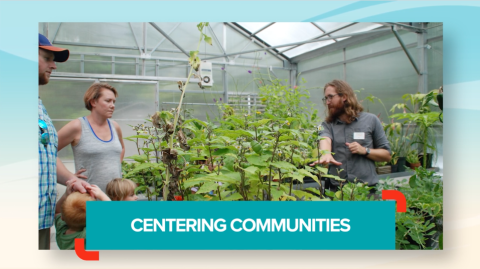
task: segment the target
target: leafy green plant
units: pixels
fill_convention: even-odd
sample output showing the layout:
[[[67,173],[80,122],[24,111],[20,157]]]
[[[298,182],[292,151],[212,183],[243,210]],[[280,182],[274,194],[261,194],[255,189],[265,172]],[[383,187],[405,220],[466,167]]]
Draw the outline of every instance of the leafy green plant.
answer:
[[[342,182],[339,187],[339,190],[335,192],[329,190],[325,190],[326,196],[330,197],[332,201],[364,201],[375,200],[375,196],[369,192],[376,187],[369,187],[367,183],[353,182]]]
[[[396,249],[428,249],[433,247],[442,249],[443,227],[442,223],[443,215],[443,181],[440,176],[435,175],[435,172],[426,169],[422,167],[417,167],[413,175],[407,180],[396,181],[393,179],[388,179],[377,185],[378,190],[385,190],[394,189],[402,192],[406,199],[408,208],[406,213],[396,213]]]
[[[434,101],[438,90],[433,90],[426,94],[407,94],[402,97],[404,99],[404,103],[397,104],[393,106],[391,111],[394,112],[396,108],[403,110],[403,113],[395,114],[390,117],[394,119],[405,119],[404,124],[416,123],[416,130],[414,134],[414,140],[411,144],[418,144],[422,145],[424,155],[426,156],[428,148],[429,150],[436,151],[435,131],[432,127],[440,118],[440,112],[431,111],[431,106],[438,106]],[[423,167],[426,168],[427,158],[423,158]]]
[[[412,164],[415,164],[420,162],[419,159],[418,155],[418,151],[416,150],[411,150],[408,154],[406,158],[406,161]]]
[[[138,154],[126,157],[135,161],[135,163],[122,162],[122,168],[124,177],[131,179],[138,184],[137,185],[136,192],[144,193],[148,200],[151,200],[154,196],[157,200],[163,185],[164,172],[165,168],[164,165],[160,161],[160,149],[161,151],[159,140],[162,135],[158,128],[146,126],[146,122],[131,127],[136,131],[137,135],[123,138],[133,142],[136,144]]]

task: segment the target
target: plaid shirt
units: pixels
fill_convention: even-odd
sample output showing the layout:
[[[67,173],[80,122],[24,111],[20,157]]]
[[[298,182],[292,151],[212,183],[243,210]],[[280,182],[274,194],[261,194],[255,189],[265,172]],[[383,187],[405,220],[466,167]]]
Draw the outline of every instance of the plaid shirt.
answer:
[[[57,194],[56,186],[57,182],[56,164],[58,141],[57,133],[53,124],[40,98],[38,100],[38,110],[39,118],[47,122],[50,141],[47,146],[41,143],[41,129],[39,128],[38,138],[39,164],[39,230],[49,228],[53,225]]]

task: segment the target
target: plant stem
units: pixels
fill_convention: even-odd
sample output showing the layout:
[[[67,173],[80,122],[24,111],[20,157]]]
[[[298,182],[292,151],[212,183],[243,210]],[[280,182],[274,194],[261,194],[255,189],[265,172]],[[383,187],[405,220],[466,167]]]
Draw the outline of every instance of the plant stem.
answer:
[[[186,81],[182,86],[182,91],[181,96],[178,107],[177,108],[175,112],[175,116],[173,126],[173,134],[171,134],[169,144],[169,148],[173,150],[173,138],[175,135],[176,127],[180,113],[181,108],[186,89],[186,87],[187,87],[194,70],[193,66],[192,66]],[[164,201],[166,201],[169,193],[169,189],[168,187],[170,178],[168,169],[167,168],[166,175],[165,183],[164,185],[168,188],[164,188],[163,197],[164,197]],[[203,34],[204,33],[201,33],[197,47],[197,51],[199,50],[200,44],[202,40]]]
[[[427,162],[427,152],[428,134],[427,127],[425,127],[424,132],[423,155],[423,166],[426,170]]]

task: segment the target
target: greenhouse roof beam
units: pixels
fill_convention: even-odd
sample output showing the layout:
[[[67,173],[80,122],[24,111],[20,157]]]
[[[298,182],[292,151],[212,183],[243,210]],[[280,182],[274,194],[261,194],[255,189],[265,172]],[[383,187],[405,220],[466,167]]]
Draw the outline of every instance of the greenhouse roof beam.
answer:
[[[290,43],[281,45],[273,46],[267,48],[251,50],[247,51],[233,53],[227,54],[227,56],[250,53],[255,52],[273,49],[290,46],[305,44],[309,43],[313,43],[321,41],[330,40],[336,38],[348,37],[357,36],[368,34],[378,33],[382,32],[391,31],[390,29],[380,29],[378,30],[374,30],[366,32],[348,34],[335,36],[326,37],[313,40],[309,40],[305,41]],[[217,58],[219,57],[209,57],[204,59],[205,60]]]
[[[317,57],[334,51],[341,50],[346,47],[350,46],[370,40],[376,38],[391,35],[391,31],[390,28],[386,28],[384,32],[377,32],[373,33],[369,32],[365,33],[365,35],[355,36],[338,42],[327,46],[321,47],[316,49],[294,57],[292,57],[292,63],[298,63],[309,59],[313,57]]]
[[[368,59],[379,56],[395,52],[402,51],[402,47],[395,47],[397,48],[393,48],[373,53],[353,58],[321,66],[306,70],[302,70],[301,73],[303,74],[308,73],[314,71],[320,70],[337,66],[354,62],[362,60]],[[416,43],[413,43],[405,46],[408,48],[414,48],[416,45]]]
[[[401,38],[398,34],[395,28],[395,26],[391,26],[391,29],[396,38],[400,44],[402,48],[418,75],[422,75],[415,61],[408,51],[408,50],[405,45]]]
[[[62,23],[63,22],[60,22],[57,28],[56,29],[56,30],[52,39],[52,43],[53,43],[56,37],[60,27]]]
[[[151,55],[158,47],[160,45],[167,39],[164,37],[151,51],[149,54]],[[168,34],[168,35],[172,34],[175,29],[176,31],[176,29],[181,23],[181,22],[179,23],[175,26],[173,28]]]
[[[77,53],[73,52],[69,54],[71,55],[92,56],[114,57],[123,58],[137,59],[141,57],[134,55],[121,54],[101,53]],[[158,60],[178,62],[183,62],[188,63],[188,59],[187,58],[179,59],[181,58],[159,57],[151,57],[148,59],[154,60]],[[242,66],[251,67],[251,64],[247,64],[239,63],[232,64],[223,62],[212,61],[212,64],[221,65],[229,65]],[[270,68],[277,69],[290,70],[291,68],[271,66],[260,65],[256,65],[257,67],[264,68]],[[79,59],[71,59],[68,61],[72,62],[79,61]],[[110,61],[104,61],[107,62],[112,62]],[[89,62],[88,60],[85,62]],[[98,61],[96,62],[100,62],[102,61]]]
[[[357,24],[357,22],[356,22],[349,24],[325,33],[321,35],[311,39],[308,41],[315,40],[325,37],[326,36],[327,36],[336,41],[336,38],[339,38],[337,37],[332,37],[331,34],[344,29],[353,25]],[[300,46],[304,44],[299,44],[301,45],[297,45],[291,48],[286,49],[279,52],[283,53],[287,51],[291,50]],[[363,32],[360,34],[364,34],[369,33],[371,32]]]
[[[58,45],[65,45],[78,46],[95,47],[106,48],[119,49],[123,49],[138,50],[139,48],[135,46],[129,46],[107,45],[94,44],[80,43],[72,42],[60,41],[55,41],[57,42],[52,42],[52,44],[54,43]],[[172,53],[181,53],[180,51],[176,50],[161,49],[157,49],[157,51]],[[223,54],[220,54],[208,53],[205,55],[211,55],[216,56],[223,57]],[[252,59],[256,59],[257,58],[244,56],[242,58]],[[147,57],[150,59],[160,59],[162,58],[154,57]],[[71,52],[71,54],[89,54],[87,53],[75,53]],[[167,59],[171,60],[174,58],[169,58]],[[133,55],[129,55],[131,58],[132,56]],[[134,56],[132,57],[137,57],[139,56]],[[181,60],[183,59],[178,59]]]
[[[255,32],[251,34],[251,36],[255,36],[262,31],[274,24],[276,22],[271,22],[273,23],[268,24],[265,26],[261,28]]]
[[[134,37],[135,42],[139,50],[141,56],[142,54],[142,50],[140,46],[139,45],[139,41],[138,43],[137,37],[133,29],[132,23],[129,23],[130,28]]]
[[[421,33],[425,33],[426,31],[425,29],[418,27],[413,26],[400,23],[396,23],[388,22],[383,24],[390,26],[397,26],[413,32]]]
[[[252,43],[253,41],[253,43],[255,42],[253,38],[250,39],[251,42],[246,43],[245,46],[240,50],[243,51],[244,51],[246,47]],[[235,56],[234,60],[235,60],[242,55],[240,54],[239,54]],[[281,59],[282,61],[284,60],[282,59]]]
[[[327,31],[325,30],[321,27],[315,23],[313,22],[311,22],[312,25],[318,29],[323,32],[324,35]],[[332,39],[336,42],[338,42],[338,40],[334,39]],[[329,36],[328,33],[327,35]]]
[[[222,51],[224,56],[225,55],[226,55],[226,52],[222,45],[218,39],[212,28],[209,23],[208,28],[210,31],[215,41]],[[225,59],[227,62],[231,60],[229,58],[228,56],[225,56]]]
[[[268,44],[267,44],[262,40],[255,36],[252,37],[247,31],[237,24],[235,23],[230,23],[226,22],[225,24],[226,24],[241,34],[250,39],[251,37],[253,41],[253,42],[258,44],[260,46],[267,49],[268,50],[270,50]],[[270,52],[274,56],[282,61],[289,60],[287,61],[291,60],[287,57],[283,55],[278,55],[275,51],[274,53]],[[243,54],[243,52],[241,53],[236,53],[231,55],[238,55]]]
[[[188,77],[167,77],[147,76],[125,75],[101,74],[91,74],[77,73],[57,72],[52,73],[52,77],[65,78],[70,78],[74,79],[78,78],[97,79],[99,80],[104,79],[130,80],[131,81],[133,80],[144,81],[148,80],[153,81],[172,81],[176,82],[181,81],[186,81]],[[200,80],[196,78],[191,78],[190,82],[198,83]]]
[[[387,54],[395,52],[398,52],[404,50],[400,47],[395,47],[397,48],[393,48],[361,56],[342,61],[321,66],[306,70],[301,70],[302,75],[303,74],[319,70],[333,67],[358,61],[367,59]],[[435,41],[443,40],[443,36],[437,36],[426,40],[426,43],[437,42]],[[418,46],[418,44],[416,43],[412,43],[407,45],[406,44],[406,48],[414,48]]]
[[[151,22],[149,23],[166,38],[175,46],[181,51],[188,57],[190,57],[190,54],[188,53],[177,43],[165,32],[158,26],[155,23]]]

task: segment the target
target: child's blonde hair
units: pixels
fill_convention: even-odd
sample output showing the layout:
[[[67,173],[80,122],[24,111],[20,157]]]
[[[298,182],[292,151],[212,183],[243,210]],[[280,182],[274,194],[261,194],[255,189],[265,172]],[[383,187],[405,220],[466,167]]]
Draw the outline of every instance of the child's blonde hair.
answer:
[[[96,200],[86,193],[74,192],[67,197],[62,206],[61,210],[62,218],[70,229],[77,231],[81,231],[86,225],[86,201],[94,201]]]
[[[136,186],[136,183],[128,179],[119,178],[115,178],[107,184],[106,188],[106,192],[107,196],[109,196],[111,200],[115,201],[119,201],[124,200],[127,196],[132,195],[134,194]]]

